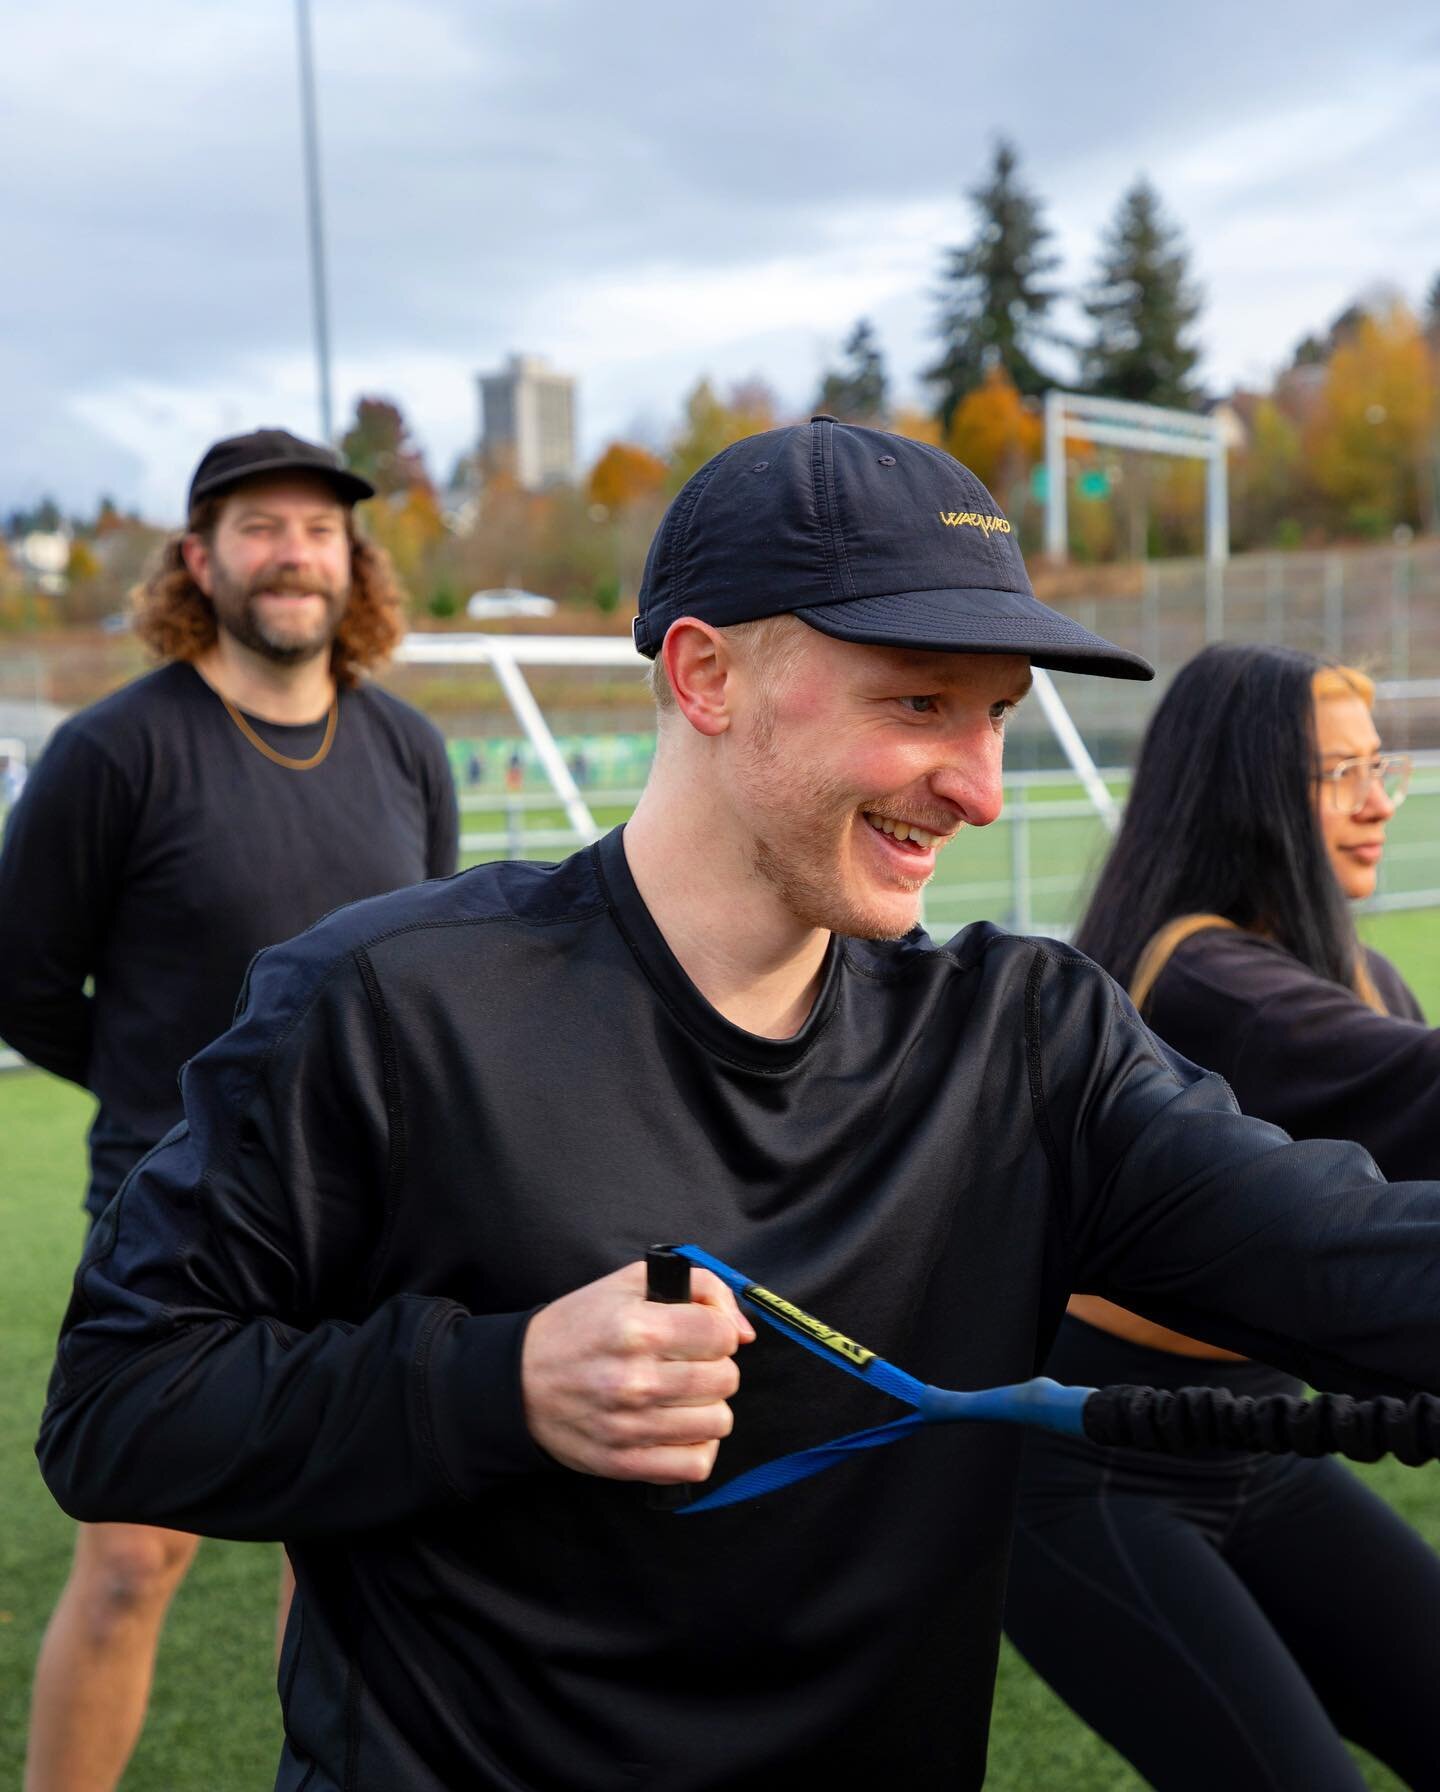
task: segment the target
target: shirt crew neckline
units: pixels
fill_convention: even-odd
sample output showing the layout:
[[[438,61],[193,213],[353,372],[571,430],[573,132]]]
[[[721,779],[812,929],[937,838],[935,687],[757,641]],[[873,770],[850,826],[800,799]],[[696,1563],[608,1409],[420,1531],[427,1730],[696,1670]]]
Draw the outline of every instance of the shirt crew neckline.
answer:
[[[259,716],[236,703],[235,708],[252,726],[284,735],[297,736],[323,729],[329,719],[330,705],[314,720],[295,723],[280,722]],[[224,708],[224,701],[219,691],[207,681],[190,661],[181,662],[190,673],[196,687]],[[337,686],[336,695],[337,704],[344,697],[345,692]]]
[[[832,932],[821,969],[820,986],[810,1012],[799,1031],[786,1039],[774,1039],[752,1033],[728,1020],[705,997],[679,962],[647,907],[635,883],[623,848],[623,824],[601,838],[594,847],[599,878],[620,931],[656,992],[680,1024],[713,1054],[748,1068],[771,1073],[790,1069],[805,1057],[823,1033],[835,1009],[840,985],[841,953],[838,939]]]

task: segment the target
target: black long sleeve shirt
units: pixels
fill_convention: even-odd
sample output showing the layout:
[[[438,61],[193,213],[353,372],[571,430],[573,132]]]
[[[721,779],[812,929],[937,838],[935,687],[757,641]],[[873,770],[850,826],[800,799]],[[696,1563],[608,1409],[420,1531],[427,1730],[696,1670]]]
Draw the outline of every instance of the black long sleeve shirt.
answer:
[[[1389,1178],[1440,1177],[1440,1031],[1426,1027],[1419,1004],[1394,967],[1377,952],[1366,953],[1371,976],[1390,1013],[1379,1015],[1347,989],[1317,975],[1275,943],[1241,930],[1214,928],[1195,934],[1179,946],[1158,979],[1145,1011],[1152,1028],[1178,1052],[1225,1077],[1243,1111],[1271,1121],[1299,1138],[1336,1137],[1359,1141]]]
[[[34,1063],[91,1090],[101,1103],[91,1135],[90,1210],[98,1214],[134,1161],[181,1118],[178,1067],[230,1024],[246,966],[259,949],[287,938],[346,902],[454,871],[458,823],[452,780],[440,733],[413,709],[372,685],[341,692],[334,744],[320,765],[302,772],[272,763],[240,734],[215,693],[190,665],[176,661],[69,718],[53,735],[7,825],[0,860],[0,1035]],[[289,726],[250,720],[261,737],[289,757],[306,758],[321,742],[324,724]]]
[[[641,1489],[560,1469],[528,1437],[517,1373],[524,1327],[534,1307],[626,1263],[659,1237],[695,1241],[931,1382],[965,1388],[1022,1380],[1036,1369],[1073,1285],[1337,1386],[1440,1387],[1440,1184],[1387,1185],[1356,1146],[1301,1143],[1237,1113],[1226,1087],[1160,1047],[1104,973],[1071,949],[974,926],[950,944],[832,942],[812,1014],[793,1039],[756,1038],[712,1010],[677,964],[633,884],[618,833],[556,867],[497,865],[348,908],[255,962],[238,1024],[185,1069],[186,1123],[137,1168],[94,1231],[66,1320],[39,1446],[46,1481],[72,1514],[288,1541],[301,1591],[281,1676],[287,1739],[277,1785],[292,1792],[649,1788],[653,1792],[883,1783],[956,1792],[981,1786],[1018,1443],[1004,1426],[936,1427],[770,1498],[693,1519],[648,1510]],[[747,1349],[719,1475],[891,1415],[893,1403],[763,1329]]]

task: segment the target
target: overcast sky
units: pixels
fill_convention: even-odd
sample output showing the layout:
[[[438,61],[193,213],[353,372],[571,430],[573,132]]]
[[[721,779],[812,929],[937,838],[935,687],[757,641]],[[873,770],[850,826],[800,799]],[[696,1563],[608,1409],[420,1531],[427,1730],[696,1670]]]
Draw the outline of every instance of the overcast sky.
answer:
[[[1358,291],[1388,281],[1416,303],[1440,268],[1440,10],[1429,0],[1159,6],[1119,0],[977,7],[958,0],[589,0],[313,0],[338,416],[364,391],[397,398],[441,477],[477,429],[474,375],[515,350],[543,353],[578,377],[585,456],[619,432],[663,439],[695,377],[765,377],[798,410],[858,315],[875,320],[899,395],[915,395],[931,342],[940,255],[971,228],[965,191],[982,174],[997,132],[1014,137],[1074,284],[1090,273],[1098,233],[1134,176],[1147,172],[1188,241],[1207,300],[1201,329],[1210,386],[1267,380],[1304,332],[1324,325]],[[288,0],[0,1],[0,510],[51,493],[84,510],[104,491],[162,521],[176,518],[192,463],[213,437],[269,421],[318,434],[302,190],[293,8]]]

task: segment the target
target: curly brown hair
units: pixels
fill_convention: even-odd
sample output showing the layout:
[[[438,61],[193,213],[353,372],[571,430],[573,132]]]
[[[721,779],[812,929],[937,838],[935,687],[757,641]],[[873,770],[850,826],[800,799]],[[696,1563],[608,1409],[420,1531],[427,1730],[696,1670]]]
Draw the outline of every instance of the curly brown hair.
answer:
[[[215,642],[218,629],[213,605],[196,584],[183,558],[182,545],[188,533],[212,541],[228,492],[201,499],[191,510],[187,530],[172,535],[164,544],[150,573],[130,594],[135,633],[159,659],[194,661]],[[353,687],[364,674],[390,657],[404,632],[405,599],[387,552],[358,531],[353,510],[346,509],[346,525],[351,561],[350,597],[331,646],[331,671],[341,689]]]

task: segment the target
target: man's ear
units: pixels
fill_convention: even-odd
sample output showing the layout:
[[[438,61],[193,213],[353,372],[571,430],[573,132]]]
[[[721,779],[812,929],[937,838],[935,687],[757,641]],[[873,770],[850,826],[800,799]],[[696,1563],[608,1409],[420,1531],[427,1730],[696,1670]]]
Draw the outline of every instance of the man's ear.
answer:
[[[210,550],[203,537],[194,533],[187,533],[181,541],[181,555],[192,578],[205,596],[211,596],[210,581]]]
[[[682,617],[669,627],[659,653],[679,710],[700,734],[717,737],[731,727],[731,678],[734,662],[730,645],[719,630],[696,618]]]

